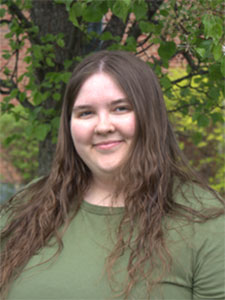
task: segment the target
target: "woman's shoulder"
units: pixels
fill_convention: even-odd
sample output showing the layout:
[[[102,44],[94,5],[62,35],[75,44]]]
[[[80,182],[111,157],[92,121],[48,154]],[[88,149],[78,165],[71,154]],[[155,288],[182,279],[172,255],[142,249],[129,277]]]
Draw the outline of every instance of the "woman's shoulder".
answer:
[[[23,205],[27,203],[30,197],[30,189],[36,184],[41,181],[44,177],[39,177],[34,179],[27,184],[22,187],[9,199],[3,202],[0,206],[0,230],[2,230],[8,222],[13,214],[19,207],[23,207]]]
[[[185,183],[175,190],[174,199],[176,209],[174,213],[168,216],[165,222],[167,233],[173,240],[190,242],[193,247],[190,247],[197,253],[207,253],[213,249],[217,248],[215,252],[223,252],[225,245],[225,209],[224,200],[214,191],[200,186],[194,183]]]
[[[187,234],[191,239],[197,236],[197,240],[202,238],[203,240],[209,238],[212,240],[218,236],[218,233],[225,236],[225,201],[214,191],[203,187],[197,184],[193,183],[185,183],[181,184],[174,189],[173,202],[174,200],[174,208],[173,213],[168,215],[165,223],[167,228],[172,228],[176,231],[182,234]]]
[[[213,191],[193,183],[183,184],[175,193],[174,200],[178,207],[186,209],[185,212],[188,212],[187,218],[176,215],[172,218],[168,218],[168,223],[166,235],[166,239],[171,248],[171,252],[174,259],[175,276],[180,273],[182,278],[189,278],[192,283],[193,299],[222,299],[221,297],[224,293],[224,285],[225,275],[224,271],[225,235],[225,226],[224,201]]]
[[[175,203],[179,205],[184,205],[196,210],[209,209],[217,208],[220,209],[225,209],[225,202],[222,198],[217,192],[212,189],[208,187],[204,187],[196,183],[190,182],[186,182],[188,183],[175,183],[174,187],[173,196]]]

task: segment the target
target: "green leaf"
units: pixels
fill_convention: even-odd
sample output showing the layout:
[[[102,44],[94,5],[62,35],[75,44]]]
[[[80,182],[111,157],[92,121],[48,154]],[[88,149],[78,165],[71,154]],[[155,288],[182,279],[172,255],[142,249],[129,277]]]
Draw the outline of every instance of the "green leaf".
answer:
[[[198,126],[203,127],[207,127],[209,124],[209,118],[205,115],[201,113],[201,115],[200,113],[197,119],[197,122]]]
[[[168,61],[165,57],[162,62],[162,67],[166,68],[167,70],[169,67],[169,59]]]
[[[40,105],[39,107],[35,107],[32,111],[29,112],[29,122],[32,123],[34,123],[32,122],[38,118],[38,116],[39,112],[40,114],[41,109]],[[30,132],[31,134],[33,133],[31,132]]]
[[[160,15],[162,15],[166,17],[170,14],[169,13],[168,10],[163,9],[161,10],[160,11]]]
[[[48,124],[41,124],[37,125],[34,129],[34,136],[40,141],[44,141],[44,140],[49,132],[51,128],[52,127]]]
[[[224,77],[225,75],[225,56],[223,56],[221,62],[221,72],[223,75]]]
[[[197,48],[196,51],[200,56],[200,57],[204,58],[206,53],[206,50],[203,48]]]
[[[18,42],[13,40],[10,40],[9,43],[12,50],[19,50],[20,48],[20,46]]]
[[[8,102],[9,100],[10,102],[11,98],[10,96],[6,96],[5,98],[4,96],[4,101],[7,101],[5,102],[1,102],[1,108],[2,112],[7,112],[11,111],[12,108],[13,110],[14,106],[14,105]]]
[[[41,41],[44,43],[50,43],[55,41],[56,38],[57,37],[52,34],[46,34],[46,35],[41,37]]]
[[[14,32],[11,31],[7,33],[7,35],[6,33],[4,37],[7,39],[9,39],[13,37],[14,36]]]
[[[210,4],[211,8],[214,10],[217,6],[218,5],[222,3],[223,2],[225,1],[223,0],[216,0],[212,1],[209,1],[208,4]]]
[[[65,44],[64,40],[62,39],[58,39],[57,41],[57,45],[62,48],[64,48]]]
[[[141,3],[134,2],[133,7],[133,11],[135,15],[137,21],[138,20],[139,20],[146,16],[148,7],[147,8],[147,3],[144,1],[139,2]]]
[[[17,98],[18,94],[19,90],[18,92],[18,89],[13,89],[10,94],[11,98]]]
[[[77,16],[75,17],[79,17],[82,16],[83,12],[83,9],[86,9],[86,4],[84,7],[84,4],[83,6],[81,2],[77,1],[77,2],[73,4],[72,8],[74,12],[73,13]]]
[[[213,40],[217,41],[222,37],[223,31],[222,19],[217,16],[211,15],[206,15],[203,17],[204,31],[206,38],[210,38],[209,37],[213,38]]]
[[[59,101],[61,98],[61,94],[59,93],[54,93],[53,95],[53,99],[57,101]]]
[[[217,63],[218,64],[214,64],[210,66],[209,67],[209,76],[210,80],[214,80],[213,81],[222,79],[222,65],[221,65]],[[222,59],[223,61],[223,58]],[[222,64],[222,61],[221,62]],[[225,74],[224,75],[225,77]]]
[[[223,33],[223,29],[222,24],[217,24],[219,23],[215,24],[214,25],[212,28],[212,35],[211,33],[212,38],[216,41],[220,41],[218,40],[222,37]]]
[[[203,137],[203,135],[199,132],[195,132],[192,136],[193,143],[196,145],[197,145],[202,141]]]
[[[153,40],[152,38],[150,42],[156,44],[160,44],[161,43],[161,39],[159,38],[153,38]]]
[[[71,60],[65,60],[64,63],[64,68],[67,69],[73,64],[73,61]]]
[[[48,116],[53,117],[55,114],[55,110],[52,108],[48,109],[46,109],[43,111],[44,115],[50,117]]]
[[[126,41],[126,45],[124,46],[124,50],[131,52],[135,52],[137,47],[137,43],[135,38],[133,37],[128,37]]]
[[[27,56],[22,60],[28,64],[32,61],[32,57],[31,56]]]
[[[202,21],[204,25],[204,32],[207,38],[209,36],[213,25],[214,25],[214,21],[211,16],[212,15],[207,15],[206,13],[205,17],[204,15]]]
[[[218,44],[216,45],[214,45],[213,50],[214,59],[217,61],[221,58],[222,54],[222,45]]]
[[[161,78],[160,81],[161,86],[165,87],[163,88],[166,89],[167,89],[171,87],[172,85],[170,79],[166,76],[165,76]]]
[[[128,15],[129,9],[129,7],[125,1],[116,0],[113,6],[112,10],[113,14],[114,14],[118,17],[123,20],[124,24],[126,20]]]
[[[72,7],[69,11],[69,19],[73,24],[76,27],[80,27],[80,26],[77,19],[77,14],[79,17],[79,10],[77,8],[79,4],[78,4],[79,2],[75,3],[74,3]]]
[[[85,21],[90,22],[94,22],[92,23],[99,22],[100,22],[103,16],[101,11],[97,5],[93,3],[92,5],[87,6],[85,10],[83,12],[83,17]]]
[[[11,74],[11,72],[8,67],[5,67],[3,73],[7,76]]]
[[[58,130],[60,121],[60,118],[58,117],[56,117],[51,120],[51,124],[54,129]]]
[[[22,102],[26,99],[26,93],[24,92],[20,92],[19,97],[19,101]]]
[[[47,65],[50,67],[54,67],[55,65],[55,64],[50,57],[47,57],[46,60]]]
[[[167,60],[171,58],[175,53],[176,51],[176,44],[172,41],[168,42],[162,42],[160,45],[159,50],[158,48],[158,53],[162,59],[166,59]]]
[[[220,97],[220,90],[219,92],[218,87],[211,86],[208,94],[213,100],[212,106],[213,105],[215,105],[215,101]]]
[[[34,25],[31,27],[26,29],[27,32],[29,33],[38,34],[39,32],[39,27],[35,25]]]
[[[9,53],[5,53],[7,54],[3,54],[2,57],[7,60],[11,57],[11,54]]]
[[[111,33],[112,32],[105,31],[107,32],[102,33],[100,37],[101,40],[104,41],[110,40],[114,39]]]
[[[130,6],[131,5],[131,1],[133,0],[122,0],[127,4],[125,5]]]
[[[0,18],[4,17],[6,10],[3,8],[1,8],[0,11]]]
[[[38,105],[42,103],[44,99],[42,98],[44,98],[42,94],[43,93],[41,93],[36,90],[36,91],[33,92],[33,101],[35,105]]]
[[[67,83],[68,82],[70,78],[72,73],[70,72],[64,72],[61,77],[62,81],[65,83]]]
[[[159,21],[155,26],[155,27],[154,31],[156,35],[160,36],[162,31],[164,27],[164,25],[162,21]]]
[[[224,122],[223,115],[221,113],[217,112],[213,113],[210,115],[212,119],[214,125],[215,124],[218,122],[222,122],[223,123]]]
[[[21,137],[17,134],[12,134],[4,140],[3,143],[4,146],[7,147],[15,140],[20,138]]]
[[[155,25],[152,23],[144,21],[140,21],[139,26],[142,32],[145,33],[149,33],[153,32],[154,34],[155,30]]]
[[[42,47],[38,45],[34,45],[32,48],[32,52],[35,58],[39,61],[41,61],[43,58]]]

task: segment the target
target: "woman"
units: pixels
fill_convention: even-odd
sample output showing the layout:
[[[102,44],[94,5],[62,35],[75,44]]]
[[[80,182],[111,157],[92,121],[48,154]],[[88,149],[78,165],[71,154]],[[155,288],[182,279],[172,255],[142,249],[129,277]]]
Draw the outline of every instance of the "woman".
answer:
[[[2,276],[1,280],[2,294],[9,299],[171,299],[224,299],[224,203],[188,166],[178,147],[174,134],[168,119],[162,93],[156,78],[147,64],[127,52],[113,51],[103,51],[87,57],[75,69],[66,90],[62,111],[57,148],[50,174],[29,186],[10,200],[3,209],[8,217],[8,221],[2,231],[3,249],[1,261]]]

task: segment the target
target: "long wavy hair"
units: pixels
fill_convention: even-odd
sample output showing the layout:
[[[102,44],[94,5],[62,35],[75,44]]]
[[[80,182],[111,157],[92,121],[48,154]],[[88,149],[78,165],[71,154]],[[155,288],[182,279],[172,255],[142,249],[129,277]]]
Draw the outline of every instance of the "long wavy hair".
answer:
[[[67,228],[77,213],[92,179],[92,174],[77,153],[74,147],[70,131],[70,122],[73,105],[77,95],[85,80],[95,73],[104,72],[111,76],[124,92],[131,103],[135,113],[137,127],[133,145],[128,157],[121,167],[115,183],[116,189],[115,198],[118,194],[123,193],[125,207],[123,216],[117,230],[117,240],[107,260],[106,269],[110,282],[114,281],[113,274],[113,267],[123,252],[129,249],[130,256],[127,268],[127,278],[124,289],[121,293],[126,299],[139,277],[145,278],[147,288],[149,293],[170,269],[172,264],[170,252],[165,242],[162,220],[166,216],[182,216],[189,221],[202,222],[220,215],[225,211],[221,208],[201,212],[190,207],[186,198],[186,205],[177,204],[174,198],[176,181],[176,189],[181,190],[184,183],[193,182],[212,192],[224,204],[223,200],[214,193],[198,176],[189,166],[178,147],[175,136],[168,118],[162,92],[156,77],[148,65],[133,55],[123,51],[101,51],[87,57],[75,68],[66,90],[63,104],[57,145],[52,167],[49,174],[28,186],[3,205],[2,210],[9,218],[1,233],[2,242],[0,287],[2,295],[6,295],[12,281],[20,275],[23,269],[32,256],[45,246],[55,237],[58,244],[58,249],[55,255],[59,255],[63,247],[63,231],[59,228]],[[153,273],[160,258],[162,266],[162,271],[157,278],[153,277]],[[146,261],[149,267],[146,269]]]

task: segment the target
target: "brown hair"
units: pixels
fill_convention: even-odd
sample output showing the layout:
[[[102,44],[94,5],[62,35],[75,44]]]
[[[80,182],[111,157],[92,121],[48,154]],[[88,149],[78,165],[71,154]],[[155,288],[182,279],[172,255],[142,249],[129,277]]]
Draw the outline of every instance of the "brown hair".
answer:
[[[109,280],[113,281],[112,271],[114,265],[122,253],[129,248],[131,252],[127,269],[127,281],[122,295],[126,298],[140,276],[144,277],[149,291],[156,285],[170,268],[172,261],[164,238],[162,220],[166,215],[175,216],[179,215],[191,221],[203,222],[209,218],[218,216],[223,213],[223,209],[216,209],[202,213],[190,207],[186,198],[187,205],[178,204],[174,199],[174,186],[177,181],[177,190],[182,188],[183,183],[194,182],[215,194],[189,167],[179,148],[167,115],[162,93],[156,77],[148,65],[133,55],[123,51],[101,51],[87,57],[76,67],[68,84],[63,103],[57,147],[50,174],[29,186],[7,202],[3,207],[9,219],[1,234],[4,246],[1,256],[1,266],[2,274],[0,284],[2,292],[6,294],[7,289],[12,281],[21,273],[24,267],[32,256],[49,243],[52,237],[56,237],[59,246],[56,254],[60,253],[63,245],[62,234],[59,230],[63,224],[66,228],[79,209],[83,196],[91,181],[91,172],[76,153],[70,133],[70,120],[74,101],[82,85],[87,78],[98,72],[104,72],[110,75],[117,83],[127,96],[133,107],[136,116],[137,126],[135,141],[129,156],[121,168],[116,184],[118,193],[122,193],[125,197],[125,212],[119,225],[117,240],[114,248],[108,258],[106,268],[109,275]],[[159,258],[163,264],[162,273],[154,280],[152,275]],[[149,261],[149,268],[145,270],[146,261]],[[127,225],[129,229],[129,234],[125,236]],[[134,230],[138,231],[134,239]]]

